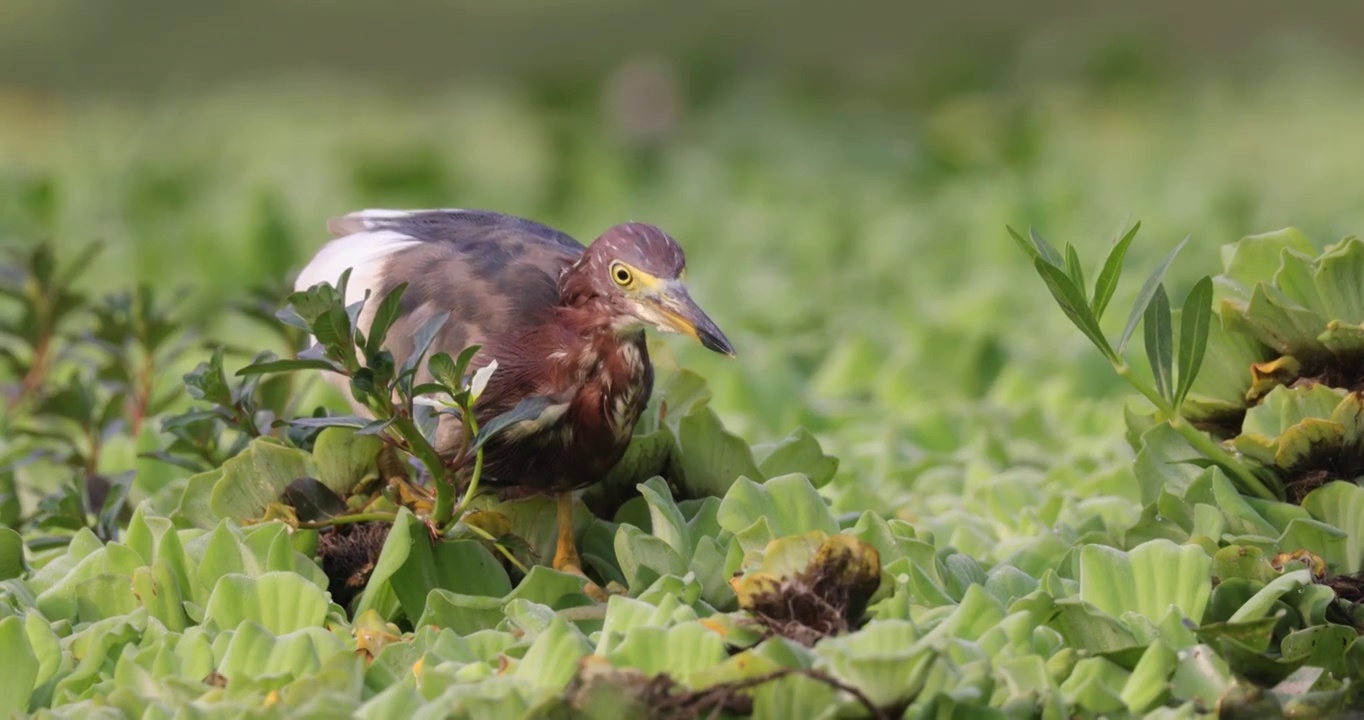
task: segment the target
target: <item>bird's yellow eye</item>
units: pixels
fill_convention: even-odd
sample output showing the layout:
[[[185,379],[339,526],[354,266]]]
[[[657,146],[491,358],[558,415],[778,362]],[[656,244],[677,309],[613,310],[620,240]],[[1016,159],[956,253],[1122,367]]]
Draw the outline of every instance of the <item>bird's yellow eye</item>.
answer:
[[[629,268],[620,263],[615,263],[611,269],[611,274],[613,279],[616,284],[622,287],[628,287],[633,281],[633,275]]]

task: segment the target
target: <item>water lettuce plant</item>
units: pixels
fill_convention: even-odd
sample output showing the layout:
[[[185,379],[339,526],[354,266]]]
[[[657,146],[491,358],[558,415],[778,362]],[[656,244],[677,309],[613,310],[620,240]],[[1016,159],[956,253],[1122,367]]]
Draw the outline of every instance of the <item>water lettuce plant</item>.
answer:
[[[1122,262],[1019,235],[1044,260],[1045,286],[1018,280],[1039,270],[1035,257],[1011,252],[999,222],[1025,215],[1051,237],[1104,223],[1123,207],[1142,206],[1147,227],[1190,227],[1205,241],[1293,216],[1312,229],[1356,225],[1349,134],[1302,132],[1245,148],[1285,121],[1341,128],[1358,118],[1355,96],[1326,74],[1254,80],[1271,104],[1217,97],[1184,114],[1154,88],[1116,114],[1113,92],[1007,97],[985,90],[938,102],[923,131],[861,111],[855,134],[753,85],[711,89],[683,134],[643,149],[616,144],[593,107],[557,93],[542,106],[500,86],[415,106],[347,84],[348,114],[285,91],[176,102],[174,123],[130,105],[44,110],[15,126],[13,102],[0,109],[0,144],[24,164],[0,170],[0,600],[0,716],[187,717],[1335,717],[1360,704],[1361,493],[1352,463],[1351,304],[1352,240],[1326,250],[1292,230],[1251,237],[1223,251],[1191,240],[1153,286],[1118,269],[1163,266],[1162,244],[1118,232]],[[581,580],[548,569],[547,500],[444,493],[418,451],[425,421],[476,388],[451,356],[446,388],[411,408],[412,428],[347,418],[317,368],[268,364],[328,360],[395,418],[408,407],[395,367],[396,394],[365,385],[389,372],[364,350],[296,357],[319,319],[347,331],[331,301],[279,318],[290,291],[242,286],[284,279],[334,204],[451,202],[527,208],[567,226],[587,226],[628,209],[669,216],[683,241],[728,260],[692,274],[747,334],[744,362],[719,365],[666,341],[650,348],[660,367],[657,396],[640,422],[627,460],[574,509],[586,572],[612,593],[604,603],[584,595]],[[1092,352],[1049,306],[1056,292],[1108,351]],[[111,240],[81,274],[81,247],[94,236]],[[193,295],[172,295],[170,276],[195,282]]]
[[[682,369],[667,370],[623,464],[578,504],[577,529],[589,573],[611,592],[605,603],[585,595],[583,578],[550,570],[552,500],[440,492],[447,466],[425,452],[433,412],[462,412],[478,386],[453,357],[430,387],[416,386],[348,325],[350,314],[326,285],[293,297],[280,317],[307,333],[336,330],[316,353],[291,360],[257,354],[230,376],[219,351],[185,377],[195,406],[165,421],[170,446],[146,453],[185,474],[117,519],[59,527],[36,516],[0,530],[0,651],[10,660],[0,711],[44,716],[172,717],[190,708],[217,716],[617,717],[622,710],[668,717],[923,717],[985,710],[1011,717],[1323,713],[1361,701],[1364,492],[1349,468],[1360,450],[1358,394],[1298,376],[1253,397],[1253,366],[1289,357],[1262,343],[1231,346],[1233,302],[1214,311],[1216,281],[1197,281],[1178,312],[1170,309],[1158,272],[1147,282],[1117,344],[1095,329],[1113,294],[1132,232],[1119,239],[1091,291],[1072,247],[1059,254],[1036,235],[1025,246],[1054,297],[1153,409],[1128,413],[1139,451],[1131,473],[1112,478],[1143,498],[1139,513],[1092,503],[1085,512],[1045,486],[1003,479],[988,493],[1010,503],[943,536],[931,524],[872,510],[839,515],[822,492],[840,468],[804,428],[766,445],[751,446],[722,423],[703,379]],[[261,379],[276,372],[317,369],[344,373],[377,420],[318,412],[298,416],[262,397]],[[1234,437],[1219,437],[1193,419],[1214,401],[1235,404],[1205,372],[1226,366],[1244,370],[1244,416]],[[1141,324],[1152,376],[1141,380],[1122,355]],[[1030,526],[989,554],[975,537]]]

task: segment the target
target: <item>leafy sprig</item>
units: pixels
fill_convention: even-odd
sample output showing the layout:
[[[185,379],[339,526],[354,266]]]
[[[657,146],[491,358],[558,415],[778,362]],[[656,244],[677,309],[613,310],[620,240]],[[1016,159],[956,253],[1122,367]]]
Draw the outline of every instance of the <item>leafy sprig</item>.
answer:
[[[59,267],[51,247],[46,243],[40,243],[27,252],[12,251],[7,261],[0,264],[0,296],[18,302],[20,307],[17,317],[0,321],[0,338],[5,339],[0,351],[0,359],[20,380],[17,388],[10,389],[10,406],[15,412],[3,414],[13,417],[40,393],[60,348],[61,335],[88,302],[85,294],[76,289],[76,280],[89,266],[102,247],[97,243],[88,244],[73,260]]]
[[[1038,232],[1030,229],[1026,239],[1010,226],[1008,231],[1023,252],[1031,258],[1035,268],[1064,313],[1113,366],[1115,372],[1152,403],[1171,426],[1198,451],[1229,474],[1242,493],[1272,500],[1282,497],[1228,451],[1180,415],[1181,408],[1196,379],[1206,352],[1211,318],[1212,278],[1203,276],[1186,295],[1182,308],[1178,356],[1173,349],[1173,315],[1163,280],[1174,259],[1189,241],[1187,236],[1170,251],[1145,280],[1128,315],[1125,327],[1116,344],[1111,343],[1099,324],[1117,288],[1127,252],[1140,227],[1139,221],[1113,243],[1090,295],[1088,290],[1077,250],[1068,242],[1062,254]],[[1153,372],[1150,381],[1134,374],[1124,355],[1138,325],[1142,325],[1146,353]]]
[[[387,445],[416,459],[431,477],[437,494],[431,520],[439,531],[452,526],[477,492],[482,467],[483,447],[490,438],[515,423],[538,416],[544,404],[531,399],[480,427],[474,409],[496,366],[495,361],[473,373],[468,371],[480,346],[465,347],[454,359],[446,352],[430,353],[434,343],[449,314],[437,314],[414,332],[412,353],[398,367],[385,342],[399,314],[406,284],[400,284],[381,299],[366,332],[359,327],[359,317],[371,299],[368,290],[362,299],[347,306],[345,300],[350,270],[345,271],[335,287],[326,282],[289,295],[287,307],[277,313],[281,322],[312,335],[316,344],[292,359],[263,358],[236,373],[246,377],[319,369],[346,378],[350,395],[368,414],[312,417],[284,421],[291,425],[310,428],[352,427],[360,434],[380,437]],[[436,433],[442,415],[456,418],[463,426],[461,446],[445,457],[437,449]],[[473,463],[463,498],[456,504],[456,474]],[[424,360],[432,380],[417,382]]]
[[[131,471],[106,473],[102,461],[106,444],[119,435],[138,437],[147,418],[166,412],[181,396],[181,387],[161,387],[159,374],[195,345],[196,334],[188,330],[173,301],[164,301],[153,286],[143,284],[134,290],[93,298],[78,289],[78,281],[97,259],[101,244],[89,243],[69,261],[59,264],[50,243],[39,243],[26,250],[12,252],[0,265],[0,299],[16,305],[15,312],[0,316],[0,374],[17,380],[0,391],[6,402],[0,416],[0,437],[11,440],[0,457],[0,514],[10,526],[31,526],[54,533],[90,528],[103,540],[115,539],[134,475]],[[41,501],[34,517],[22,518],[16,478],[20,467],[42,460],[66,467],[71,474]],[[36,539],[39,545],[65,543],[70,537],[58,534]]]
[[[224,369],[224,351],[218,347],[207,361],[201,362],[183,377],[185,387],[192,398],[203,403],[184,412],[166,417],[161,424],[161,430],[175,438],[166,449],[144,455],[197,472],[213,469],[242,451],[251,440],[270,433],[276,415],[275,410],[263,403],[259,393],[261,377],[248,377],[235,384],[230,383]],[[266,350],[256,355],[254,363],[269,362],[277,356]]]

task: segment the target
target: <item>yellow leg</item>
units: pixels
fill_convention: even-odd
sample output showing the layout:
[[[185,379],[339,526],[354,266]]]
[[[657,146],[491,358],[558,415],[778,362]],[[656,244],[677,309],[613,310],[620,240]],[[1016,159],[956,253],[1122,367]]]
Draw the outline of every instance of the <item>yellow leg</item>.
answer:
[[[557,542],[553,565],[554,569],[572,574],[583,575],[580,558],[576,546],[573,523],[573,498],[571,492],[565,492],[557,494]]]
[[[585,577],[575,539],[573,521],[573,496],[571,491],[557,494],[557,537],[556,550],[552,565],[555,570]],[[597,585],[589,580],[584,590],[587,595],[602,602],[606,599],[606,593]]]

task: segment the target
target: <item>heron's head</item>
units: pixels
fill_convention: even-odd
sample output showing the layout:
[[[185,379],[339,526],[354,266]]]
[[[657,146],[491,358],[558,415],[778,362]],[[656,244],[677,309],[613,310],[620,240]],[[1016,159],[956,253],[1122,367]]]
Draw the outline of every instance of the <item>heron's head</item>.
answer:
[[[571,272],[584,274],[593,294],[612,316],[611,323],[625,331],[649,324],[664,332],[678,332],[688,335],[710,350],[731,356],[736,353],[725,335],[691,297],[683,283],[686,266],[684,253],[676,241],[655,226],[641,223],[626,223],[612,227],[592,243]]]

